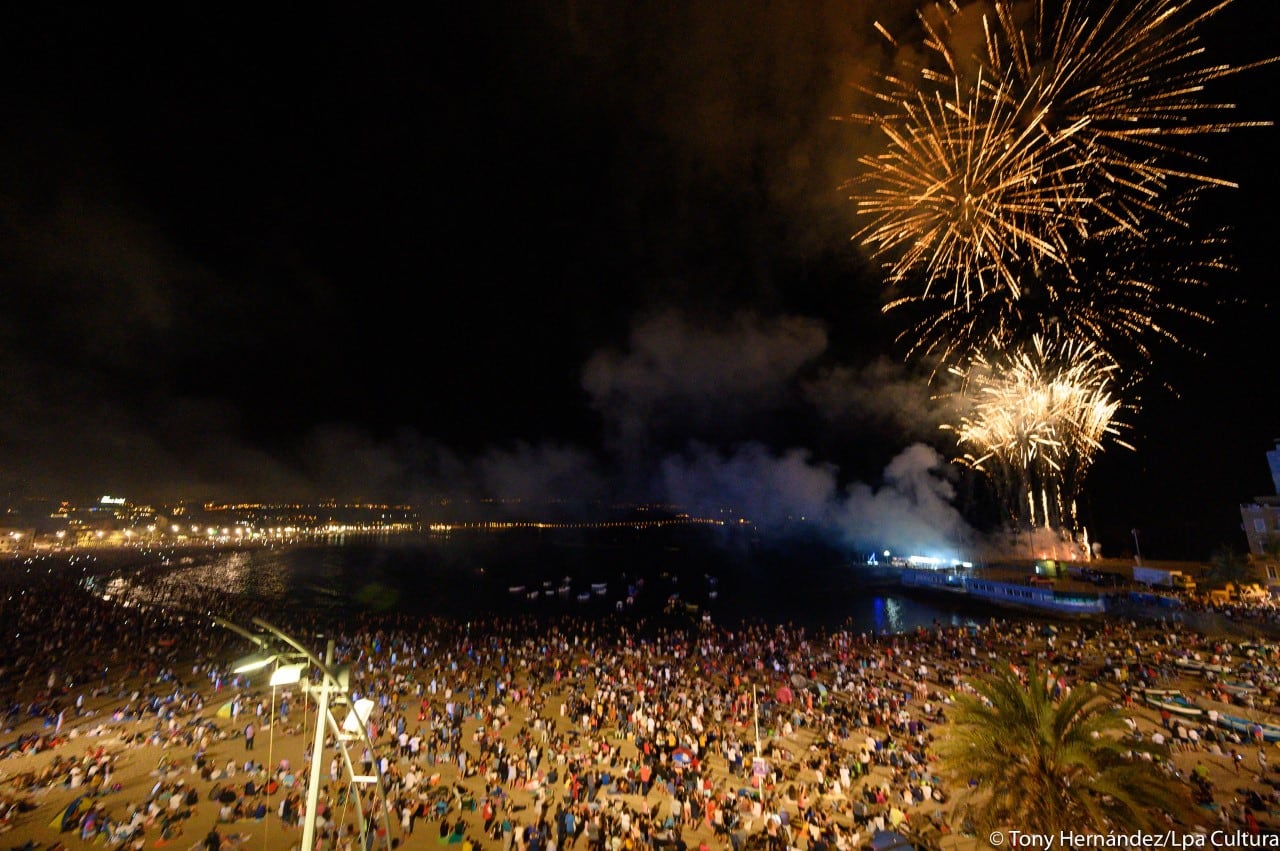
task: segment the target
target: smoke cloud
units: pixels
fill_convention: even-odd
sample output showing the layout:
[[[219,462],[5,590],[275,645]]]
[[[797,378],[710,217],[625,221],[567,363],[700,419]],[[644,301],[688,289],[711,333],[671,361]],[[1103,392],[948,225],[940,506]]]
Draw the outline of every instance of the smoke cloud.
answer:
[[[904,439],[934,439],[945,418],[946,406],[935,399],[927,382],[920,377],[911,375],[901,363],[882,357],[862,366],[837,365],[827,368],[804,385],[802,393],[823,419],[842,432],[867,429],[892,430]]]
[[[758,422],[761,415],[778,411],[795,400],[796,376],[827,349],[827,335],[821,324],[809,318],[789,316],[768,319],[746,312],[722,322],[698,322],[681,312],[667,311],[634,324],[626,351],[607,349],[593,354],[584,366],[582,382],[593,408],[601,414],[614,446],[628,453],[675,433],[687,438],[718,438]]]
[[[868,552],[887,547],[915,552],[955,556],[972,538],[972,532],[950,500],[955,496],[942,458],[932,447],[913,443],[891,461],[877,484],[856,482],[841,487],[837,468],[814,460],[806,450],[792,449],[778,453],[758,444],[750,444],[728,453],[696,445],[682,456],[666,458],[661,467],[661,489],[669,500],[710,517],[753,521],[765,535],[777,538],[819,536],[850,548]]]

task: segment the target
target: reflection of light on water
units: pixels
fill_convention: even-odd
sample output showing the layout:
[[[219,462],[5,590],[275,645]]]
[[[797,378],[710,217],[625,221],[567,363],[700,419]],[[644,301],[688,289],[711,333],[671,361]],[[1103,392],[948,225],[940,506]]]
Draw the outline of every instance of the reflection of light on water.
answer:
[[[897,633],[903,630],[901,605],[898,600],[894,598],[890,598],[885,601],[884,609],[885,619],[887,623],[888,630],[892,633]]]
[[[941,610],[913,599],[889,595],[877,595],[869,599],[870,609],[868,626],[873,627],[875,632],[881,634],[903,634],[919,629],[930,629],[947,626],[953,627],[978,625],[982,620],[961,612]]]
[[[527,604],[523,595],[517,599],[522,611],[558,612],[558,600],[582,612],[575,594],[556,595],[556,580],[542,578],[563,574],[560,563],[528,560],[522,546],[517,557],[507,551],[473,550],[464,543],[452,543],[448,551],[351,547],[273,547],[200,552],[193,556],[172,552],[156,552],[135,571],[134,566],[117,573],[101,573],[85,583],[86,589],[116,605],[195,611],[235,611],[247,603],[252,611],[319,610],[341,613],[370,607],[359,597],[362,589],[385,587],[399,592],[398,605],[415,612],[452,614],[477,609],[509,613],[507,587],[514,584],[532,583],[534,568],[541,571],[538,602]],[[839,590],[823,585],[818,605],[809,597],[799,618],[812,622],[846,621],[858,630],[872,630],[877,634],[901,633],[945,625],[970,625],[986,619],[954,611],[950,606],[912,599],[879,589]],[[759,604],[747,601],[728,611],[727,617],[779,617],[770,600]],[[734,580],[720,586],[720,599],[733,601]],[[613,549],[599,554],[588,547],[586,552],[601,559],[618,557]],[[480,561],[491,562],[482,579]],[[663,563],[653,568],[655,581],[658,570],[671,564]],[[640,578],[648,567],[639,567],[635,576]]]
[[[105,583],[99,594],[105,599],[115,599],[126,604],[169,605],[194,605],[208,601],[210,596],[251,596],[259,600],[278,601],[284,598],[287,587],[288,565],[278,554],[260,551],[253,553],[239,551],[220,554],[205,562],[193,560],[175,570],[156,575],[143,571],[134,576],[116,576]]]
[[[903,630],[903,613],[900,601],[892,597],[875,596],[872,605],[874,628],[877,633],[897,633]]]

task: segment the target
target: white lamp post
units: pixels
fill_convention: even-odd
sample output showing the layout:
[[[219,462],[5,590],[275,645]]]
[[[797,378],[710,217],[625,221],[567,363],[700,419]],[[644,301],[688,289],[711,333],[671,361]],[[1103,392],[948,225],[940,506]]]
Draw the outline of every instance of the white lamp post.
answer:
[[[373,753],[374,747],[368,735],[366,722],[373,707],[372,700],[353,701],[348,690],[348,673],[345,666],[334,667],[334,642],[331,637],[327,642],[325,658],[322,662],[296,640],[268,622],[255,618],[252,622],[265,632],[255,633],[215,616],[213,622],[237,633],[257,646],[258,651],[235,661],[230,669],[234,673],[249,673],[277,662],[269,681],[272,686],[300,683],[305,669],[312,666],[320,672],[319,685],[307,685],[305,690],[316,698],[317,706],[316,730],[313,744],[301,843],[303,851],[314,848],[323,752],[326,729],[333,733],[342,754],[357,805],[355,809],[364,846],[368,848],[367,835],[370,827],[366,822],[355,783],[373,785],[380,804],[386,829],[382,844],[390,851],[391,820],[381,775],[376,765],[372,776],[357,775],[346,744],[358,738]],[[344,702],[353,709],[341,725],[333,715],[332,705]],[[302,659],[279,665],[280,660]]]

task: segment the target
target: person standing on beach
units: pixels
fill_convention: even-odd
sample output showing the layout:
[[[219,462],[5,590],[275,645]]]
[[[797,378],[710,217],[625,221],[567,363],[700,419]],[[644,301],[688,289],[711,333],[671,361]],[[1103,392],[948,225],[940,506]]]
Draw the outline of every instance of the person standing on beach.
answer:
[[[253,750],[253,744],[255,733],[254,725],[250,723],[246,725],[244,730],[245,746],[245,750],[249,751]]]
[[[500,827],[502,838],[502,845],[503,851],[511,851],[513,845],[514,835],[514,831],[513,824],[508,813],[504,812]]]

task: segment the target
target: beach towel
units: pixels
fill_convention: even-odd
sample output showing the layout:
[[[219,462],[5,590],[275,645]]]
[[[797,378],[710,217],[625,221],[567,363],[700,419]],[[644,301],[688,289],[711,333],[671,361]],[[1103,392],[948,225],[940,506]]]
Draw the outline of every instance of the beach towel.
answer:
[[[77,825],[80,808],[84,799],[82,795],[73,800],[64,808],[58,812],[48,824],[48,828],[56,828],[64,832],[74,829]]]

